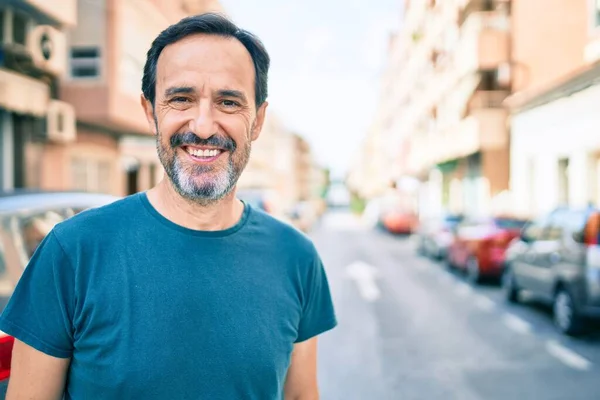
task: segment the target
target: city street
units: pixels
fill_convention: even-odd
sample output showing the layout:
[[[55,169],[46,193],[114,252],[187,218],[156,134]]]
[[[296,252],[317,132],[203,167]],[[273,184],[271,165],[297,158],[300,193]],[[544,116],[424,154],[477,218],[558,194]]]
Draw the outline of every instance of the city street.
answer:
[[[319,380],[323,400],[406,400],[417,399],[504,400],[508,399],[579,400],[599,399],[600,393],[600,330],[597,326],[587,336],[576,339],[566,337],[555,331],[550,313],[546,308],[535,304],[511,305],[504,302],[500,288],[492,283],[474,288],[457,275],[447,271],[444,266],[416,256],[411,239],[394,236],[367,228],[348,214],[338,212],[326,215],[321,224],[311,235],[325,262],[340,323],[336,329],[323,335],[320,342]]]

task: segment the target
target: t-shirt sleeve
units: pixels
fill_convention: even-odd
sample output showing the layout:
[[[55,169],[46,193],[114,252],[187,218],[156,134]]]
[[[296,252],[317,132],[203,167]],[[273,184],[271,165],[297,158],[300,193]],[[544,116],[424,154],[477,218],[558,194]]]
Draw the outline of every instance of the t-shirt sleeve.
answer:
[[[0,330],[38,350],[51,356],[62,358],[68,358],[72,355],[73,345],[73,312],[75,299],[74,290],[74,270],[53,230],[39,245],[24,271],[4,311],[0,317]]]
[[[305,286],[305,299],[302,316],[300,321],[296,343],[302,342],[334,328],[337,324],[337,320],[332,299],[325,269],[320,258],[316,256],[316,260],[312,263]]]

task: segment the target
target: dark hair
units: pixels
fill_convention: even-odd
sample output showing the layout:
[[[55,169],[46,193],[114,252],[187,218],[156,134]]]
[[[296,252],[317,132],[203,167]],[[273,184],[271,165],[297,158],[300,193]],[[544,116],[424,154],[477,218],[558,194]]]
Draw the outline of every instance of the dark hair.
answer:
[[[206,13],[185,18],[161,32],[154,40],[147,54],[142,81],[142,91],[146,99],[155,105],[157,64],[159,56],[165,47],[191,35],[198,34],[203,34],[234,38],[243,44],[250,54],[255,68],[255,95],[256,107],[262,105],[266,100],[268,93],[268,72],[270,65],[270,58],[263,44],[258,37],[249,32],[239,28],[223,15],[212,13]]]

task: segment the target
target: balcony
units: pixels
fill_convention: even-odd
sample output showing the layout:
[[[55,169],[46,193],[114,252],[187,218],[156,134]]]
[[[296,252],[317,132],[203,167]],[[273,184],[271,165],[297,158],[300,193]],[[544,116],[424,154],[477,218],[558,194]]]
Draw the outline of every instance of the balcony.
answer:
[[[77,19],[77,0],[60,0],[60,6],[57,6],[57,1],[39,0],[24,0],[25,5],[57,22],[60,26],[68,26],[72,27],[76,25]]]
[[[494,70],[510,61],[509,42],[510,36],[509,31],[510,23],[508,15],[494,11],[491,12],[483,11],[472,13],[465,21],[460,30],[459,46],[455,54],[455,62],[459,71],[461,76],[478,71],[485,70]]]
[[[411,140],[411,153],[409,159],[409,167],[412,172],[422,173],[441,163],[466,157],[479,151],[492,150],[508,146],[507,111],[502,108],[481,108],[472,110],[471,114],[455,125],[446,130],[429,134],[415,136]]]

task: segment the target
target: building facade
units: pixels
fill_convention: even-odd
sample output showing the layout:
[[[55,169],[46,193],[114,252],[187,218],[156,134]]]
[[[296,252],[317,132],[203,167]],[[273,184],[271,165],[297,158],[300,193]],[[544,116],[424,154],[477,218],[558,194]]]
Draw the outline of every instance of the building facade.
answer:
[[[0,190],[11,190],[15,188],[38,187],[42,185],[44,171],[53,166],[48,164],[43,150],[72,142],[75,135],[74,108],[59,99],[59,82],[66,72],[66,32],[77,24],[77,0],[63,0],[63,7],[56,7],[44,0],[22,0],[24,1],[3,2],[0,7]]]
[[[526,217],[536,217],[562,205],[584,207],[591,204],[600,206],[600,137],[596,132],[600,122],[597,106],[600,98],[600,3],[596,1],[579,0],[567,2],[545,2],[533,0],[518,2],[514,9],[514,57],[517,64],[521,66],[521,75],[515,77],[521,89],[508,99],[507,104],[512,108],[511,129],[511,202],[516,212]],[[533,28],[530,24],[532,18],[536,18],[536,24]]]

